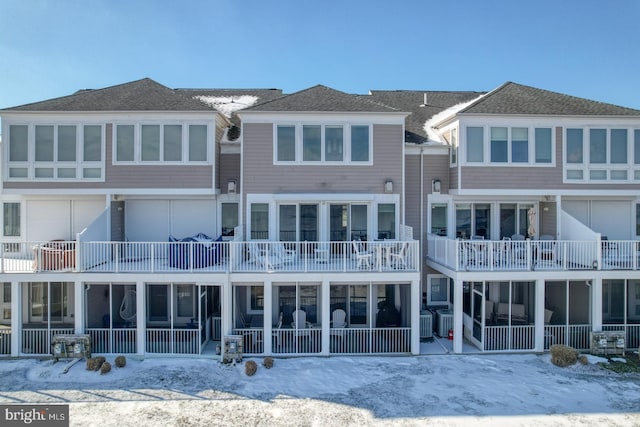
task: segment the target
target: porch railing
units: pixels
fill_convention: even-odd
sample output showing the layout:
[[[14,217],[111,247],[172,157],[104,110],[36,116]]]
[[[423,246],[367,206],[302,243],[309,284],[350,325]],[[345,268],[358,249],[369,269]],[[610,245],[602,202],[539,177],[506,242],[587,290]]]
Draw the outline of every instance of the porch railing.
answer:
[[[43,355],[47,355],[51,354],[51,343],[54,335],[67,334],[73,334],[74,330],[73,328],[58,328],[54,329],[40,328],[22,328],[22,353],[26,354]]]
[[[545,339],[545,349],[549,349],[551,345],[558,344],[567,345],[579,350],[586,350],[590,348],[590,333],[592,330],[592,324],[582,324],[580,325],[545,325],[544,329]]]
[[[308,328],[306,329],[274,329],[272,332],[272,349],[273,353],[284,354],[311,354],[321,352],[321,343],[322,329],[316,329]]]
[[[260,354],[264,353],[264,332],[262,328],[244,328],[240,329],[233,329],[233,335],[239,335],[243,337],[243,353],[250,355]]]
[[[510,351],[519,350],[532,350],[535,346],[535,325],[513,325],[511,326],[485,326],[484,350],[489,351],[499,351],[506,350]]]
[[[146,329],[146,353],[174,354],[200,354],[200,342],[199,337],[200,329],[180,329],[160,328]]]
[[[392,240],[356,242],[273,242],[269,241],[179,242],[133,242],[89,241],[77,241],[27,242],[8,242],[0,244],[0,272],[20,273],[54,271],[133,273],[164,272],[269,272],[273,271],[292,272],[324,272],[399,271],[418,272],[420,267],[419,242],[411,240],[405,241]]]
[[[635,241],[606,242],[565,240],[461,240],[430,234],[427,243],[427,258],[457,271],[546,270],[581,270],[604,269],[640,269],[639,257],[640,249]]]
[[[88,328],[84,331],[91,336],[92,350],[93,353],[136,353],[137,349],[136,338],[136,328],[111,329],[107,328]]]
[[[11,354],[11,328],[0,328],[0,355],[7,355]]]

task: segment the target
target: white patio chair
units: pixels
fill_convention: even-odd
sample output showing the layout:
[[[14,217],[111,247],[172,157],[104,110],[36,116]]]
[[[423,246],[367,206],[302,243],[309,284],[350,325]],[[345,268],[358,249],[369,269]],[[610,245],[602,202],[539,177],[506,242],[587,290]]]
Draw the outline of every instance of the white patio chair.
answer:
[[[402,242],[398,251],[397,252],[393,251],[389,252],[390,261],[390,265],[396,268],[400,266],[404,269],[408,268],[407,267],[406,256],[408,244],[407,242]]]
[[[537,261],[540,262],[555,263],[556,259],[555,254],[555,242],[553,236],[549,235],[541,235],[539,239],[537,250]]]
[[[272,337],[274,338],[275,346],[279,348],[281,343],[281,336],[282,332],[281,332],[283,320],[283,312],[279,312],[279,318],[277,323],[272,329]]]
[[[306,336],[310,336],[310,332],[309,328],[312,327],[310,323],[306,321],[306,312],[303,310],[294,310],[293,317],[292,328],[296,330],[296,337]]]
[[[281,262],[283,264],[290,264],[295,262],[297,258],[297,250],[293,249],[289,249],[284,243],[280,242],[275,244],[272,246],[273,250],[273,254],[274,260]]]
[[[332,312],[332,317],[330,335],[332,336],[343,337],[345,332],[341,329],[347,328],[346,317],[346,312],[341,309],[337,309]]]
[[[372,254],[364,250],[362,246],[362,242],[352,241],[353,250],[354,252],[354,256],[357,261],[357,269],[364,268],[369,269],[371,268]]]

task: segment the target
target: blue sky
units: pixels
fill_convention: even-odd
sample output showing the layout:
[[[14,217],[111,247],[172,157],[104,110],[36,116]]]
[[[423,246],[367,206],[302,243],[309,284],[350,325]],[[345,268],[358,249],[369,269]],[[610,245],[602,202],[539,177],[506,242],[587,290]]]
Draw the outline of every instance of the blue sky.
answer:
[[[149,77],[169,87],[245,88],[276,87],[290,93],[320,83],[346,92],[365,93],[371,89],[462,90],[488,91],[508,81],[640,109],[640,1],[636,0],[427,1],[328,0],[314,1],[221,0],[217,1],[53,0],[1,0],[0,5],[0,108],[68,95],[82,88],[98,88]]]

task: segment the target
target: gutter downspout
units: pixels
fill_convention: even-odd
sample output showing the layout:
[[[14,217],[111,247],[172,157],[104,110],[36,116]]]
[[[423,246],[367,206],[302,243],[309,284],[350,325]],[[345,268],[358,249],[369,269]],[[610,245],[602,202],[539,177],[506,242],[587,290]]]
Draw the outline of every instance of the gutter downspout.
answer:
[[[420,236],[421,248],[419,256],[420,258],[420,266],[422,266],[422,260],[425,253],[424,249],[425,245],[426,234],[424,232],[424,168],[423,155],[424,149],[422,146],[420,149]],[[419,270],[422,271],[422,268]]]

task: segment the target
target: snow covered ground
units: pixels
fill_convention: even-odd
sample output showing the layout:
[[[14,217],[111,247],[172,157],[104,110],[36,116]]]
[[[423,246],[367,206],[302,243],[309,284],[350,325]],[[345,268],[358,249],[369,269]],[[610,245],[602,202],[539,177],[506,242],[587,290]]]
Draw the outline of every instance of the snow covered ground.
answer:
[[[261,365],[262,359],[253,359],[260,365],[254,377],[245,376],[244,363],[229,367],[212,360],[185,358],[149,358],[142,360],[128,358],[126,368],[116,368],[104,375],[86,370],[82,360],[63,374],[67,361],[54,363],[50,360],[0,360],[0,404],[17,403],[69,404],[71,426],[106,426],[273,425],[297,426],[304,425],[330,426],[359,425],[555,425],[603,425],[640,426],[640,374],[616,374],[595,365],[599,358],[590,357],[591,365],[559,368],[551,364],[549,355],[526,355],[447,355],[412,357],[345,357],[276,359],[273,368],[268,370]]]

